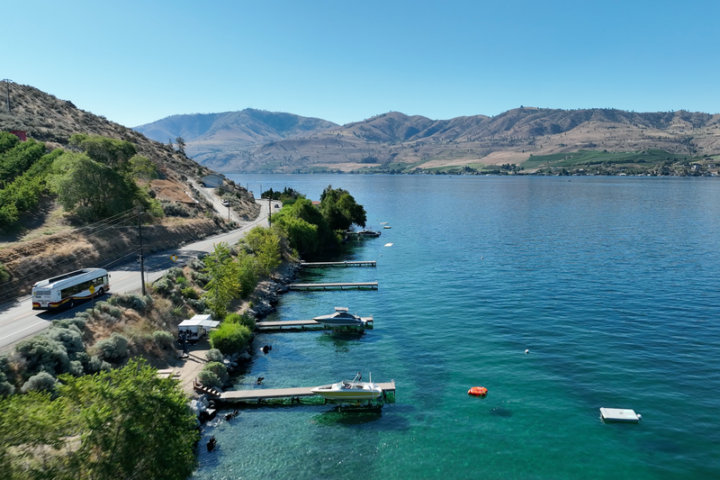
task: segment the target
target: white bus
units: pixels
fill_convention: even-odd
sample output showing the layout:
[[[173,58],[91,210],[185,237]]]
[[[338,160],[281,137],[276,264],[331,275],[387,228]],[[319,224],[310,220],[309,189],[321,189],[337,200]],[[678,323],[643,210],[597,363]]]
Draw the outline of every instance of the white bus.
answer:
[[[99,268],[86,268],[40,281],[34,284],[32,292],[32,301],[33,309],[55,309],[65,306],[72,308],[78,300],[89,299],[93,296],[89,289],[91,285],[95,288],[94,296],[100,296],[109,291],[110,288],[107,271]]]

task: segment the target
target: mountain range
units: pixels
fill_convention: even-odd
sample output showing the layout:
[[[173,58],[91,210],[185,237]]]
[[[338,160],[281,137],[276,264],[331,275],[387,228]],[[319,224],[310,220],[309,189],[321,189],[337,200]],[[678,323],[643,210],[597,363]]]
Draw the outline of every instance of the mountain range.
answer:
[[[479,169],[506,164],[522,165],[534,157],[590,150],[610,152],[641,152],[653,150],[694,157],[720,154],[720,115],[686,111],[641,113],[612,109],[590,109],[568,110],[521,107],[493,116],[478,115],[458,117],[447,120],[433,120],[423,116],[391,112],[341,126],[321,119],[251,109],[217,114],[177,115],[135,128],[150,138],[161,142],[181,135],[187,141],[187,153],[204,166],[223,172],[287,172],[375,170],[411,171],[417,169],[429,170],[468,167]]]

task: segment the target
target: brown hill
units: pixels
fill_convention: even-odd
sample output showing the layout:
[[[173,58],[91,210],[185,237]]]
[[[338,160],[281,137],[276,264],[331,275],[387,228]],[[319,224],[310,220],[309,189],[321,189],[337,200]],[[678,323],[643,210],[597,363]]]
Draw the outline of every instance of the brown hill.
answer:
[[[216,162],[215,167],[223,171],[248,172],[268,171],[283,172],[329,169],[351,170],[376,166],[389,166],[393,168],[429,168],[456,165],[491,165],[509,163],[523,164],[531,155],[543,155],[592,149],[620,152],[656,149],[678,154],[720,154],[720,115],[681,111],[675,112],[640,113],[609,109],[564,110],[523,107],[491,117],[481,115],[441,120],[433,120],[420,116],[408,116],[398,112],[392,112],[339,127],[266,144],[249,153],[218,152],[215,158],[222,158],[223,165]]]
[[[176,115],[134,128],[150,138],[162,142],[174,141],[178,136],[183,138],[187,144],[186,152],[199,162],[212,168],[217,165],[223,166],[226,156],[243,156],[259,146],[274,141],[306,135],[311,132],[337,127],[334,123],[319,119],[279,112],[271,112],[253,109],[246,109],[241,111],[207,114]]]

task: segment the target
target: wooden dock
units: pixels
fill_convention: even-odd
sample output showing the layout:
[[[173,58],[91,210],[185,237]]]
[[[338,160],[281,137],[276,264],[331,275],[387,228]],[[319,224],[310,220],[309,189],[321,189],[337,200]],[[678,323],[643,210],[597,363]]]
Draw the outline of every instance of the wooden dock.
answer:
[[[376,267],[376,261],[375,260],[371,261],[354,261],[332,262],[304,262],[300,264],[303,267],[313,268],[336,267],[358,266],[362,267],[366,266],[371,267]]]
[[[288,398],[292,400],[302,397],[310,397],[315,395],[312,391],[315,387],[299,387],[295,388],[267,389],[240,390],[223,392],[218,399],[224,402],[247,402],[252,401],[261,402],[264,400],[273,399]],[[394,379],[390,382],[382,383],[375,383],[383,390],[383,398],[389,392],[394,393],[396,389]]]
[[[284,329],[305,331],[303,330],[322,330],[338,328],[346,328],[344,327],[332,327],[313,320],[294,320],[292,321],[264,321],[256,323],[256,329],[263,331],[273,331],[271,330],[281,331]],[[372,329],[374,326],[374,321],[373,317],[360,317],[363,323],[361,328],[366,329]]]
[[[291,290],[329,290],[338,289],[342,290],[347,289],[356,289],[360,290],[365,289],[375,290],[378,289],[378,282],[355,282],[353,283],[305,283],[289,284],[288,287]]]

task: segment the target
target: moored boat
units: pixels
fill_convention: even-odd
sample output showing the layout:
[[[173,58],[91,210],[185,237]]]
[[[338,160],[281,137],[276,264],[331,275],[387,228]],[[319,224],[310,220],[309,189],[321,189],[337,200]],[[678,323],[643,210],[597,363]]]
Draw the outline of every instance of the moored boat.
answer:
[[[361,236],[370,237],[378,237],[382,234],[381,233],[370,229],[366,229],[358,232],[357,231],[357,235]]]
[[[370,374],[370,382],[360,382],[361,375],[359,372],[353,381],[344,380],[341,382],[329,385],[321,386],[312,389],[313,393],[326,399],[340,401],[355,401],[374,400],[382,396],[382,389],[373,382]]]
[[[362,325],[362,321],[361,317],[349,313],[348,308],[344,307],[335,307],[335,313],[316,317],[313,320],[329,326],[358,326]]]

